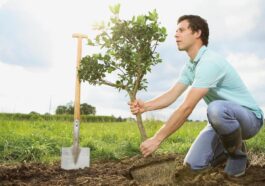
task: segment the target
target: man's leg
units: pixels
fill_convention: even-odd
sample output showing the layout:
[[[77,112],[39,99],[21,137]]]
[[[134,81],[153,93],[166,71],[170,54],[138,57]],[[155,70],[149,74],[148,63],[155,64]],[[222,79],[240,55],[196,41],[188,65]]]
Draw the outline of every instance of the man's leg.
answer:
[[[227,158],[224,153],[224,149],[222,143],[221,145],[220,140],[218,136],[210,124],[208,124],[200,133],[199,135],[193,143],[186,156],[184,160],[184,164],[188,165],[192,170],[201,170],[206,168],[210,166],[216,166],[224,162]]]
[[[242,176],[245,172],[247,161],[247,157],[246,152],[242,151],[243,139],[248,139],[254,136],[258,132],[261,127],[261,120],[257,119],[254,113],[243,107],[237,104],[231,102],[225,101],[213,101],[208,107],[207,113],[208,119],[210,123],[215,130],[219,135],[223,145],[229,157],[225,169],[226,173],[231,176]]]

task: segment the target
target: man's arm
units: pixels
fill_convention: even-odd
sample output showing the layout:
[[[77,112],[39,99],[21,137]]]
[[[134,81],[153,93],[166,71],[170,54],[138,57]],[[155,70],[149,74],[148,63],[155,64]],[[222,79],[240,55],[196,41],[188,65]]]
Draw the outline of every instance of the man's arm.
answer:
[[[184,84],[178,82],[171,88],[167,91],[161,95],[149,101],[145,102],[145,110],[148,111],[160,109],[164,108],[172,104],[178,97],[182,95],[182,93],[186,90],[188,86]]]
[[[142,113],[148,111],[150,111],[164,108],[168,106],[174,102],[187,88],[188,86],[181,83],[176,83],[174,86],[167,91],[161,95],[149,101],[144,102],[140,100],[135,100],[134,102],[130,103],[129,103],[131,111],[133,114]]]
[[[166,123],[162,126],[152,138],[150,138],[141,144],[140,149],[141,147],[141,151],[144,156],[145,157],[149,155],[157,149],[162,142],[164,140],[173,133],[181,127],[188,117],[192,112],[194,108],[201,99],[207,94],[208,90],[207,88],[192,88],[189,92],[183,103],[181,105],[170,117]]]

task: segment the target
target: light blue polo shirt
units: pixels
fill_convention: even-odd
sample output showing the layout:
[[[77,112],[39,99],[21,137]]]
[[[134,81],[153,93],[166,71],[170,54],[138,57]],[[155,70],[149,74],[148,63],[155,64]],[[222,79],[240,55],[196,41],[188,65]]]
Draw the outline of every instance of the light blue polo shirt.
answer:
[[[202,46],[198,53],[193,61],[188,61],[185,66],[184,66],[180,75],[178,81],[186,85],[190,86],[197,88],[209,88],[208,94],[203,97],[204,101],[208,104],[213,101],[218,100],[225,100],[234,102],[253,111],[258,118],[262,118],[263,114],[262,110],[258,106],[245,85],[238,74],[232,66],[227,62],[225,58],[214,52],[210,50],[205,46]]]

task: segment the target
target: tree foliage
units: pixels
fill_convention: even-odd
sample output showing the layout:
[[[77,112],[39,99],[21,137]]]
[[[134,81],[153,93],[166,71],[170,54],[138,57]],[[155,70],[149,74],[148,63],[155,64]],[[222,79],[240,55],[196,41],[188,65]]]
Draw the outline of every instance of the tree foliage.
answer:
[[[96,113],[96,108],[86,103],[84,103],[80,105],[80,111],[82,115],[90,115],[88,114],[95,115]]]
[[[93,85],[99,85],[103,84],[115,87],[120,90],[122,89],[135,96],[138,90],[147,89],[147,81],[144,76],[149,72],[151,72],[151,66],[161,62],[159,55],[160,54],[155,51],[159,43],[165,41],[166,37],[166,28],[159,25],[157,12],[154,10],[146,15],[135,16],[128,20],[123,20],[119,18],[119,13],[120,5],[114,6],[109,8],[113,14],[108,23],[104,25],[104,22],[98,23],[94,27],[99,33],[94,40],[88,39],[88,45],[100,47],[100,53],[88,55],[82,59],[79,74],[81,80],[86,81]],[[113,74],[117,78],[113,81],[107,79],[108,74]]]

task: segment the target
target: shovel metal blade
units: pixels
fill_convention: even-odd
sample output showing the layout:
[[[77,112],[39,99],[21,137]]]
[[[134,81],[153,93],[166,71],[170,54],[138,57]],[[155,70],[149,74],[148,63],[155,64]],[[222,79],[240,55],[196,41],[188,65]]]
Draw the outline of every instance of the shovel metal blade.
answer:
[[[80,148],[80,152],[77,159],[75,158],[73,154],[73,150],[72,147],[68,148],[63,147],[62,149],[61,160],[61,168],[66,170],[77,169],[82,169],[90,166],[90,148]]]

